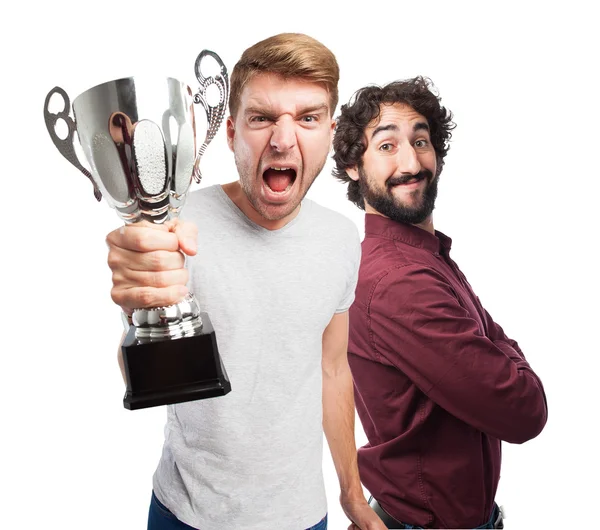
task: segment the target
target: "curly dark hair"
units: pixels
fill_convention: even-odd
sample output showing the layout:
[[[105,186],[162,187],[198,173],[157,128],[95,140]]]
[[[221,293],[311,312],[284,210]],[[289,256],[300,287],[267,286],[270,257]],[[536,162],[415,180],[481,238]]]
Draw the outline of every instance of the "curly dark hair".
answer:
[[[452,113],[441,105],[441,98],[437,95],[437,90],[428,77],[418,76],[410,79],[392,82],[382,87],[374,85],[359,89],[348,104],[342,105],[340,115],[337,119],[335,135],[333,142],[335,167],[332,174],[341,181],[348,183],[347,198],[364,210],[364,199],[360,190],[359,183],[351,179],[346,170],[352,167],[361,167],[363,155],[367,147],[364,135],[367,125],[379,117],[381,104],[405,103],[426,118],[430,129],[430,138],[436,154],[437,168],[436,178],[441,172],[455,125],[452,121]]]

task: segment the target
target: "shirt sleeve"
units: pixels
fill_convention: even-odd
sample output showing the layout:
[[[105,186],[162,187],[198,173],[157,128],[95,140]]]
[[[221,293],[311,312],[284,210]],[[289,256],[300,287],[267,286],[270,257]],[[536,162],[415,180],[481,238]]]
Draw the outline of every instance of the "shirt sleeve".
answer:
[[[510,357],[516,360],[525,360],[525,356],[516,341],[507,337],[502,327],[494,321],[490,314],[484,309],[483,309],[485,316],[485,322],[489,337],[497,345],[505,344],[508,348],[506,352]],[[481,306],[482,305],[478,297],[477,299]]]
[[[499,326],[494,323],[492,337],[485,336],[479,324],[460,303],[452,287],[443,276],[433,270],[412,265],[395,268],[383,277],[374,288],[369,309],[371,340],[375,352],[406,374],[421,391],[446,411],[477,429],[497,438],[514,443],[522,443],[538,435],[544,427],[547,417],[546,399],[541,382],[521,353],[517,344],[506,337]]]

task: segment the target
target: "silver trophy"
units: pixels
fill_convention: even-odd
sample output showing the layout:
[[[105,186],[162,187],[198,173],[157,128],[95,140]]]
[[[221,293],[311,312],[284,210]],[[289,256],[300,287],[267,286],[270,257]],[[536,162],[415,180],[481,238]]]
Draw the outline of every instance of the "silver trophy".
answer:
[[[103,196],[127,225],[142,220],[158,223],[177,217],[183,206],[193,178],[200,183],[200,159],[215,135],[225,115],[229,93],[229,82],[226,68],[218,55],[205,49],[196,58],[195,73],[201,87],[194,95],[189,86],[173,78],[132,77],[109,81],[83,92],[73,102],[74,121],[70,115],[70,99],[61,87],[54,87],[45,98],[44,117],[50,135],[59,152],[92,182],[96,199],[100,201]],[[130,410],[206,398],[227,394],[232,389],[218,350],[214,330],[207,314],[201,311],[194,295],[190,294],[174,306],[134,309],[131,325],[122,346],[127,387],[123,405]],[[194,113],[195,104],[201,104],[207,116],[207,132],[200,149],[196,151],[196,125]],[[200,67],[207,56],[213,58],[221,69],[217,75],[205,77]],[[90,169],[86,169],[80,162],[75,151],[75,131]],[[50,111],[51,98],[56,95],[62,99],[65,108],[55,114]],[[206,91],[213,85],[218,88],[219,102],[210,103]],[[63,140],[57,133],[56,126],[60,119],[66,123],[69,132]]]

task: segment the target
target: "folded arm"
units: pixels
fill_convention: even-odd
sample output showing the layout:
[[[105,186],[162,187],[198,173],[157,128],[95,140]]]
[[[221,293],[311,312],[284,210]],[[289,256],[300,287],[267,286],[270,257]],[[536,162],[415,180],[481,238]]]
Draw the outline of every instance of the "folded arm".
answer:
[[[481,431],[508,442],[521,443],[537,436],[544,427],[547,417],[546,399],[541,382],[522,354],[517,344],[506,337],[499,326],[494,325],[490,338],[484,334],[479,324],[460,303],[452,288],[441,274],[422,267],[407,266],[392,271],[379,282],[373,294],[369,308],[372,336],[372,345],[376,352],[405,373],[428,397],[451,414]]]

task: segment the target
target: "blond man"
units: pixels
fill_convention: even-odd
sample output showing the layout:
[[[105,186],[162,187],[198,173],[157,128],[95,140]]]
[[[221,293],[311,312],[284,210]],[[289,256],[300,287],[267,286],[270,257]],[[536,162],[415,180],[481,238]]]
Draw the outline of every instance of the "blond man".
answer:
[[[319,530],[327,528],[327,508],[322,470],[322,433],[324,429],[340,481],[342,507],[357,529],[380,530],[385,528],[364,499],[356,465],[353,390],[347,359],[348,310],[353,300],[361,249],[356,227],[344,217],[303,197],[324,165],[332,142],[339,70],[334,54],[319,42],[302,34],[283,34],[266,39],[246,50],[232,72],[227,137],[240,177],[229,184],[206,187],[189,195],[183,220],[162,227],[137,225],[109,233],[110,261],[114,275],[113,299],[127,314],[133,307],[169,305],[178,301],[189,287],[212,319],[233,390],[224,397],[169,406],[163,453],[154,477],[148,530],[184,529]],[[189,256],[186,269],[180,250]]]

